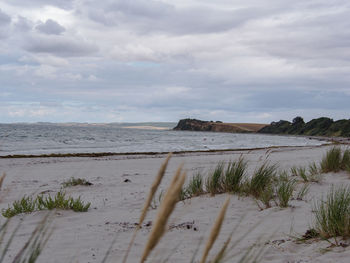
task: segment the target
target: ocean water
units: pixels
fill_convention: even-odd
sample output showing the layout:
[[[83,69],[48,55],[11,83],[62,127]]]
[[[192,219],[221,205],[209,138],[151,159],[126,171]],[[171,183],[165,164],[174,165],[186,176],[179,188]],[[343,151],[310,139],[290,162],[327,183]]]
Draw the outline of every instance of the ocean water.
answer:
[[[126,128],[121,125],[91,125],[27,124],[0,124],[0,156],[19,154],[39,154],[62,153],[86,153],[109,152],[121,153],[140,152],[159,152],[234,149],[240,149],[257,148],[273,146],[304,146],[319,145],[325,142],[302,137],[250,134],[217,133],[207,132],[177,131],[170,130],[174,125],[170,124],[162,125],[169,129],[163,130],[154,130],[146,129]]]

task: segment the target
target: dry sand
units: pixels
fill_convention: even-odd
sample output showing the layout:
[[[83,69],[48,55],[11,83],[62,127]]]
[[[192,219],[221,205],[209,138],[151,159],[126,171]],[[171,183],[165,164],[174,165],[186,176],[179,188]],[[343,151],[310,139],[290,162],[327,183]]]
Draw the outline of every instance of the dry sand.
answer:
[[[81,186],[66,188],[66,193],[92,203],[91,208],[85,213],[58,210],[54,212],[54,231],[38,262],[82,262],[100,262],[115,237],[116,241],[111,251],[108,262],[121,262],[132,234],[150,186],[165,156],[143,156],[118,156],[95,158],[50,158],[0,159],[0,172],[7,172],[2,192],[1,208],[5,208],[9,204],[25,195],[37,194],[48,190],[53,194],[60,190],[62,182],[73,176],[87,179],[95,185],[87,187]],[[340,247],[330,248],[329,243],[325,241],[297,244],[292,236],[305,233],[313,221],[312,209],[314,202],[326,194],[332,184],[339,185],[349,184],[349,176],[345,173],[325,174],[322,184],[313,183],[305,201],[291,201],[291,207],[284,209],[274,207],[260,211],[252,198],[232,196],[221,233],[213,248],[209,257],[220,248],[232,230],[238,225],[233,235],[232,243],[244,236],[230,254],[240,255],[255,243],[262,244],[266,248],[261,262],[349,262],[350,249]],[[202,238],[207,238],[211,227],[227,195],[223,194],[214,197],[204,196],[193,198],[184,202],[179,202],[169,222],[172,226],[150,257],[151,263],[172,254],[168,262],[189,262]],[[198,171],[206,172],[222,160],[226,161],[236,159],[243,153],[249,163],[249,174],[268,157],[271,163],[277,163],[281,169],[288,169],[294,165],[305,165],[313,161],[319,161],[330,146],[317,147],[291,148],[203,154],[195,153],[174,156],[171,161],[161,187],[165,189],[178,165],[183,164],[189,176]],[[24,243],[45,212],[36,212],[31,214],[15,216],[11,222],[12,227],[22,221],[21,227],[9,252],[6,262],[11,262],[15,253]],[[150,230],[148,225],[140,230],[130,254],[128,262],[138,262]],[[153,221],[157,210],[151,209],[145,221]],[[198,259],[203,250],[204,244],[199,247]],[[235,262],[239,257],[233,257],[228,262]],[[127,178],[131,182],[123,182]]]

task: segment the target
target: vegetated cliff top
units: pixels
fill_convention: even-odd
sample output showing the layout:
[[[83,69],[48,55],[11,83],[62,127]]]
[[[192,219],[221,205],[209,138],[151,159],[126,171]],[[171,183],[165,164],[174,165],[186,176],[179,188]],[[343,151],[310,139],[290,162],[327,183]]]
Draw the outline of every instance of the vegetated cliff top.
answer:
[[[178,130],[201,131],[225,132],[242,133],[247,133],[256,132],[266,126],[266,124],[246,123],[224,123],[220,121],[205,121],[194,119],[181,119],[178,123],[174,130]]]
[[[304,122],[303,118],[298,116],[299,117],[294,118],[292,122],[281,120],[277,122],[273,122],[269,125],[263,128],[258,131],[259,133],[280,134],[304,135],[317,136],[345,137],[350,137],[350,120],[342,119],[343,120],[334,121],[332,119],[325,117],[314,119],[306,123]]]

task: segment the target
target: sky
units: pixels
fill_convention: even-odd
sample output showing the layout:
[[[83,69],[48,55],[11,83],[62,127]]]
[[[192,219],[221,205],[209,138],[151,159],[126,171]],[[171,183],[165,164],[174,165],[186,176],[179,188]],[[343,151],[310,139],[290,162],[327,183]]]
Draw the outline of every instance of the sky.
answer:
[[[282,119],[291,120],[296,116],[302,116],[307,121],[314,118],[325,116],[335,119],[350,119],[350,2],[346,0],[267,0],[164,0],[160,1],[150,0],[0,0],[0,123],[23,122],[110,122],[177,121],[183,118],[195,118],[214,121],[267,123]]]

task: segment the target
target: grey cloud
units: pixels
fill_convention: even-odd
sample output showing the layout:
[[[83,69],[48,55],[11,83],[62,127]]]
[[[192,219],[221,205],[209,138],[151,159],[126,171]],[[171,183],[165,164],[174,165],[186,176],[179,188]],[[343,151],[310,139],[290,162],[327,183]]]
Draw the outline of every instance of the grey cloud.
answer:
[[[0,26],[9,24],[11,21],[11,17],[5,13],[0,9]]]
[[[32,0],[28,1],[22,0],[12,0],[7,4],[15,5],[23,7],[27,6],[31,7],[35,6],[38,7],[45,6],[49,5],[58,7],[64,9],[72,9],[74,5],[75,0]]]
[[[120,26],[131,27],[140,33],[157,32],[163,32],[177,34],[199,34],[226,31],[234,28],[251,19],[257,18],[266,14],[267,10],[263,8],[244,8],[233,10],[218,9],[205,7],[199,7],[177,8],[175,6],[158,1],[137,0],[131,2],[121,1],[113,2],[108,4],[95,6],[97,8],[91,8],[88,12],[88,16],[95,21],[110,26]]]
[[[11,21],[11,17],[5,13],[0,9],[0,39],[6,39],[9,35],[9,30]]]
[[[76,39],[66,38],[62,36],[57,36],[53,35],[49,37],[40,37],[29,39],[27,44],[24,47],[27,51],[37,53],[45,53],[52,54],[58,56],[76,57],[90,55],[96,52],[99,49],[94,45],[89,43],[83,40]]]
[[[36,25],[36,29],[42,33],[47,34],[59,35],[59,34],[63,33],[66,29],[58,23],[55,21],[51,19],[47,19],[45,23],[42,23],[37,26]]]
[[[33,25],[32,21],[31,21],[28,19],[24,17],[20,16],[19,15],[15,24],[16,29],[20,31],[25,32],[30,31],[32,29]]]
[[[331,11],[326,13],[324,9],[315,9],[309,10],[310,15],[301,16],[296,20],[267,28],[261,28],[259,32],[249,36],[242,42],[259,50],[276,57],[287,59],[291,61],[314,61],[320,67],[320,60],[329,67],[332,62],[330,61],[341,60],[348,62],[350,61],[350,52],[348,48],[350,44],[350,20],[348,19],[350,7],[344,7],[337,12]]]
[[[251,109],[259,110],[257,109],[272,111],[270,110],[287,109],[298,109],[302,108],[307,109],[324,109],[344,111],[348,111],[350,107],[349,103],[350,95],[341,92],[327,91],[314,91],[286,89],[282,89],[278,91],[270,91],[258,92],[251,94],[247,100],[247,102],[249,101],[252,106],[247,109]]]

